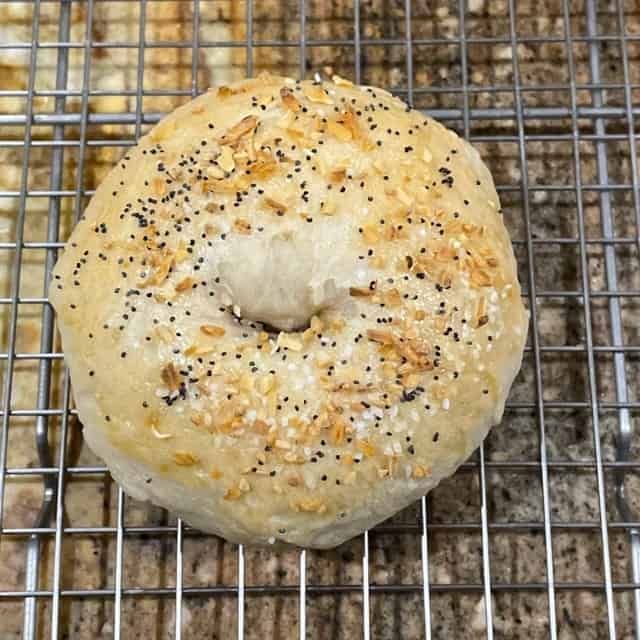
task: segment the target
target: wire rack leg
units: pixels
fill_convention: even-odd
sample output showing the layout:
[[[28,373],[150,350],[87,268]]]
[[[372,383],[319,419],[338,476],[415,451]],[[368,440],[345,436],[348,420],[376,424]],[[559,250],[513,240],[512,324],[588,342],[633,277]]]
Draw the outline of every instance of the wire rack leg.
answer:
[[[624,461],[629,459],[632,430],[630,410],[622,406],[618,411],[618,425],[617,460]],[[613,354],[614,373],[616,388],[616,398],[619,403],[628,403],[628,387],[625,364],[625,354],[621,351]],[[611,341],[612,346],[624,346],[620,301],[618,297],[613,296],[608,300]],[[599,195],[602,233],[604,239],[612,239],[615,235],[610,192],[604,189]],[[616,257],[616,248],[611,244],[605,244],[604,249],[607,289],[614,292],[618,291]],[[627,521],[637,520],[629,507],[624,488],[626,474],[624,470],[615,474],[617,503],[621,518]],[[598,141],[596,145],[596,162],[599,184],[609,185],[606,142]],[[598,42],[592,39],[589,43],[589,56],[591,79],[595,86],[601,84],[600,67],[600,52]],[[598,37],[597,9],[594,0],[586,2],[587,30],[590,37]],[[635,638],[640,640],[640,590],[636,589],[634,595]],[[630,531],[632,555],[640,560],[640,538],[636,529]],[[595,88],[592,92],[593,105],[597,108],[603,107],[602,90]],[[594,123],[596,135],[600,137],[605,134],[605,124],[603,118],[596,118]],[[633,582],[639,582],[638,563],[631,561]],[[623,41],[621,47],[627,46]]]
[[[39,535],[35,534],[30,537],[27,548],[25,579],[25,591],[33,591],[38,589],[41,544]],[[43,475],[44,486],[43,501],[34,526],[38,528],[47,526],[50,520],[56,494],[55,475]],[[39,363],[37,389],[37,406],[39,411],[49,408],[52,360],[43,358]],[[52,460],[48,437],[48,416],[40,413],[36,419],[36,444],[39,462],[42,467],[50,466]],[[25,598],[23,622],[23,640],[35,640],[37,633],[37,603],[35,598]],[[40,353],[51,353],[53,344],[53,310],[46,303],[42,308]],[[58,239],[60,208],[60,199],[53,196],[49,202],[47,225],[47,243],[56,243]],[[56,146],[52,152],[50,186],[51,192],[61,189],[64,151],[64,146]],[[57,54],[56,73],[56,89],[64,92],[67,85],[69,49],[65,47],[60,47]],[[60,8],[58,38],[61,43],[69,41],[70,25],[70,0],[62,0]],[[57,250],[47,249],[45,261],[44,286],[43,296],[46,296],[52,268],[57,258]],[[66,97],[62,95],[55,98],[55,114],[64,114]],[[53,130],[53,140],[57,142],[64,138],[64,126],[56,125]]]
[[[625,39],[626,29],[623,0],[617,0],[616,5],[618,34],[622,57],[624,84],[625,105],[631,166],[631,174],[633,191],[632,195],[635,212],[635,234],[637,254],[640,261],[640,179],[638,163],[638,153],[636,141],[633,110],[633,103],[630,85],[631,81],[627,43]],[[634,527],[629,531],[631,550],[631,574],[634,584],[640,584],[640,529]],[[633,519],[626,498],[626,490],[624,480],[624,474],[619,474],[616,478],[616,498],[618,508],[623,519],[628,520]],[[636,588],[633,592],[634,603],[635,635],[636,640],[640,640],[640,589]],[[624,447],[622,454],[629,457],[630,444],[632,433],[630,424],[630,430],[627,434],[619,433]]]
[[[29,538],[26,555],[25,578],[25,591],[30,592],[36,591],[38,586],[40,554],[40,539],[38,535],[34,535]],[[22,636],[24,640],[35,640],[37,632],[37,603],[35,597],[26,597],[24,601],[23,626],[23,634]]]

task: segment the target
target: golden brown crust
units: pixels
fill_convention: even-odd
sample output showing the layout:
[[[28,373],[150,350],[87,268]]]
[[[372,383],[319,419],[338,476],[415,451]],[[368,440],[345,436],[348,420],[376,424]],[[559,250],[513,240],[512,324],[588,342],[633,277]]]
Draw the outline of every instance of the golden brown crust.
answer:
[[[197,526],[242,542],[265,542],[274,539],[311,546],[331,546],[386,517],[431,488],[462,463],[501,415],[506,395],[520,363],[528,320],[522,304],[512,249],[491,177],[474,149],[439,124],[416,113],[380,89],[356,87],[342,79],[320,84],[266,76],[211,90],[168,116],[131,150],[100,186],[55,270],[51,292],[87,438],[129,491],[173,509]],[[257,320],[264,320],[286,330],[272,333]]]

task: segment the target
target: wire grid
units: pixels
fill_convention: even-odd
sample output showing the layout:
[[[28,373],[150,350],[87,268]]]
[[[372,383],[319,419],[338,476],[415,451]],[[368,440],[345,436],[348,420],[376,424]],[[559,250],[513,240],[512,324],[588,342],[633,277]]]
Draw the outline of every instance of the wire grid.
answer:
[[[635,119],[640,111],[640,11],[632,2],[585,3],[447,2],[436,8],[407,0],[263,2],[46,0],[0,5],[4,25],[0,57],[7,88],[0,89],[0,149],[8,173],[0,184],[2,265],[2,438],[0,442],[0,637],[347,638],[525,637],[530,638],[640,638],[640,452],[633,428],[639,414],[640,346],[640,200]],[[332,552],[247,550],[193,530],[162,511],[127,498],[111,481],[104,465],[83,446],[45,288],[58,252],[106,169],[162,114],[211,85],[267,69],[308,78],[328,66],[358,82],[380,84],[457,130],[480,148],[496,177],[520,267],[520,277],[532,315],[525,361],[508,403],[503,422],[458,474],[402,514]]]

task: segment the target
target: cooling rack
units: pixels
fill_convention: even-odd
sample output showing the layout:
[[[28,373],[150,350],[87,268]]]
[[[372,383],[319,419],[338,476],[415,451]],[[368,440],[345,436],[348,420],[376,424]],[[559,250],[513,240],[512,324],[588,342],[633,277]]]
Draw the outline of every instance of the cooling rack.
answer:
[[[637,432],[640,409],[640,201],[636,121],[640,113],[640,9],[634,1],[482,0],[432,2],[393,0],[45,0],[0,3],[0,327],[1,417],[0,470],[0,638],[72,638],[640,638],[640,450]],[[501,423],[459,472],[411,508],[332,552],[245,549],[195,531],[161,510],[126,497],[83,443],[46,289],[51,268],[96,185],[121,154],[162,115],[208,87],[265,70],[307,77],[334,71],[357,82],[381,85],[469,138],[479,148],[496,177],[532,322],[525,357]]]

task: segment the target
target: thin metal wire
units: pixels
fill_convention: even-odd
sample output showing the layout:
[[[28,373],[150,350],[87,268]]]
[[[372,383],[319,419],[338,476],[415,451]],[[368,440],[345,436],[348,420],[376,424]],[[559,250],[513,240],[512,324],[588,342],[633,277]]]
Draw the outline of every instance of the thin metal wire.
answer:
[[[487,501],[487,489],[484,444],[482,442],[478,450],[479,461],[480,497],[481,505],[480,509],[481,529],[482,563],[482,572],[484,588],[483,600],[485,626],[487,640],[493,640],[493,607],[491,585],[491,568],[489,544],[489,535]],[[465,19],[465,8],[463,2],[459,2],[458,27],[460,37],[459,41],[461,66],[461,83],[464,89],[468,83],[467,46],[465,38],[466,34]],[[462,96],[463,106],[462,110],[463,122],[463,136],[468,139],[470,135],[470,110],[468,93],[463,91]]]
[[[574,114],[580,119],[592,119],[596,117],[611,119],[618,119],[627,115],[625,107],[607,106],[599,110],[588,106],[576,106],[575,113],[570,107],[558,106],[548,107],[522,107],[522,117],[527,120],[560,120],[569,118]],[[36,113],[29,118],[24,114],[0,114],[0,125],[23,125],[30,120],[34,125],[49,126],[60,124],[71,126],[80,124],[80,116],[76,113],[69,113],[61,115],[52,113]],[[469,110],[469,117],[473,120],[513,120],[516,116],[516,109],[509,107],[492,107],[490,108],[473,108]],[[89,124],[103,125],[108,124],[136,124],[136,113],[91,113],[89,117]],[[461,120],[463,111],[458,108],[435,108],[428,111],[429,115],[442,121]],[[142,124],[155,124],[166,114],[158,112],[145,112],[142,116]],[[630,110],[632,116],[640,116],[640,107],[633,106]],[[399,94],[406,94],[406,90],[395,90]],[[432,89],[429,93],[439,93]]]
[[[116,521],[116,552],[114,581],[115,585],[114,612],[114,640],[120,640],[121,634],[122,600],[123,590],[124,523],[125,503],[126,498],[122,488],[118,485],[117,494]],[[140,13],[138,37],[139,43],[136,76],[136,97],[134,138],[138,140],[141,135],[141,131],[144,118],[142,93],[144,86],[144,64],[146,41],[146,20],[147,0],[140,0]]]
[[[299,588],[300,592],[299,597],[299,612],[298,616],[299,636],[299,640],[306,640],[307,635],[306,620],[306,588],[307,584],[306,567],[306,550],[300,550],[299,559]]]
[[[421,502],[421,508],[420,513],[422,526],[421,543],[420,547],[421,551],[422,583],[423,589],[422,596],[424,615],[425,640],[431,640],[431,614],[429,570],[428,525],[428,513],[426,499],[423,495]],[[413,106],[414,95],[413,66],[413,41],[411,11],[411,0],[405,0],[405,40],[407,85],[408,91],[407,95],[408,103]],[[460,3],[460,11],[464,12],[463,3]]]
[[[535,461],[514,459],[510,461],[485,461],[485,467],[491,469],[512,471],[533,472],[539,470],[543,463]],[[590,471],[595,468],[595,462],[591,460],[549,460],[545,465],[551,470],[571,469],[579,471]],[[8,467],[5,472],[6,476],[28,476],[57,475],[58,467],[36,467],[22,468]],[[103,466],[87,466],[79,467],[67,466],[64,473],[69,476],[82,475],[103,475],[108,474],[108,469]],[[640,471],[640,461],[618,461],[601,462],[604,470],[614,472],[619,470]],[[163,526],[161,527],[128,527],[129,532],[160,532],[174,530]],[[109,527],[89,528],[78,528],[70,527],[64,529],[65,533],[74,532],[110,531]],[[477,470],[478,466],[476,462],[470,461],[462,464],[459,468],[461,472]],[[48,531],[47,527],[41,528],[36,527],[19,530],[28,532],[34,530],[42,532]],[[563,522],[555,521],[552,526],[563,526]],[[10,532],[16,529],[4,528],[2,532]],[[618,522],[609,522],[610,527],[617,526]],[[383,530],[386,525],[379,525],[377,531]],[[185,531],[194,532],[187,525]],[[448,525],[434,524],[435,528]],[[75,415],[71,409],[69,415]],[[535,405],[530,408],[535,409]],[[494,523],[490,523],[490,528]]]
[[[490,531],[503,532],[544,531],[544,523],[535,521],[524,521],[520,522],[490,522],[488,526]],[[427,530],[437,532],[472,531],[480,531],[483,525],[479,522],[427,523]],[[126,528],[127,536],[144,535],[176,535],[178,530],[177,526],[135,526]],[[95,535],[112,536],[117,533],[117,527],[90,527],[63,527],[62,531],[64,535],[78,536]],[[552,523],[552,529],[558,531],[571,531],[598,532],[600,528],[599,522],[577,521],[570,522],[556,522]],[[17,538],[33,535],[55,535],[56,531],[54,527],[19,527],[2,529],[2,535],[13,536]],[[382,524],[375,528],[375,532],[380,534],[419,533],[423,531],[424,527],[417,523],[405,523],[403,524]],[[640,526],[640,520],[610,522],[607,527],[612,530],[634,530]],[[195,530],[190,529],[182,524],[183,536],[195,537],[207,535]],[[491,468],[490,463],[485,464],[486,469]],[[640,580],[631,582],[640,585]]]
[[[238,640],[243,640],[244,636],[245,618],[245,566],[244,549],[243,545],[238,545],[237,571],[238,575],[237,597],[238,601],[237,606],[237,636]]]
[[[61,576],[62,572],[62,554],[65,478],[64,473],[67,437],[69,422],[70,380],[68,372],[65,368],[63,383],[63,406],[59,460],[57,478],[55,531],[53,584],[53,595],[51,611],[51,639],[55,640],[59,637]],[[87,136],[88,95],[90,82],[91,43],[93,19],[93,0],[89,0],[86,11],[84,42],[84,53],[81,95],[81,111],[80,144],[78,151],[78,155],[73,218],[75,223],[79,220],[82,209],[82,193],[84,181],[85,150],[84,142]]]
[[[237,571],[238,575],[237,596],[237,616],[238,620],[237,633],[238,640],[243,640],[244,637],[245,625],[245,561],[244,546],[240,543],[237,550]],[[247,78],[253,76],[253,4],[252,0],[247,0],[246,4],[245,23],[246,32],[245,53],[246,57],[245,64],[245,70]]]
[[[183,529],[182,520],[178,518],[176,536],[176,579],[175,602],[175,625],[174,636],[175,640],[180,640],[182,636],[182,624],[183,582]]]
[[[354,23],[353,27],[354,31],[354,79],[357,84],[361,84],[361,78],[362,64],[361,55],[360,10],[360,0],[354,0]]]
[[[640,296],[640,291],[633,289],[632,290],[604,291],[593,292],[591,297],[595,299],[604,298],[636,298]],[[45,359],[54,360],[63,358],[63,353],[47,352],[15,352],[14,358],[24,360]],[[553,298],[582,298],[582,291],[566,291],[562,290],[554,291],[540,290],[536,292],[536,297],[540,299]],[[607,352],[631,352],[638,351],[639,347],[632,345],[620,345],[602,346],[594,345],[594,351]],[[540,346],[540,350],[549,352],[584,351],[584,347],[577,345]],[[19,304],[46,304],[48,300],[44,298],[19,298]],[[600,245],[633,244],[636,240],[631,240],[627,242],[609,242],[605,240]],[[564,242],[555,241],[554,244],[579,244],[578,239]],[[10,305],[12,301],[10,298],[0,298],[0,304]],[[521,293],[522,297],[527,298],[531,297],[527,289],[523,289]],[[8,353],[0,353],[0,360],[8,359]],[[588,246],[594,242],[586,242]]]
[[[246,73],[247,77],[253,77],[253,48],[254,44],[253,33],[253,0],[246,0],[246,13],[245,17],[246,31],[246,41],[245,45],[246,59]]]
[[[423,95],[445,93],[455,94],[465,92],[471,94],[489,94],[512,93],[513,85],[495,85],[490,86],[469,84],[466,90],[461,86],[454,85],[443,87],[434,86],[424,87],[414,87],[413,91],[417,95]],[[640,88],[640,83],[628,83],[604,82],[600,84],[590,83],[576,83],[576,90],[583,91],[590,91],[595,89],[608,90],[623,90],[627,88],[631,91]],[[522,94],[533,93],[569,91],[569,86],[561,83],[551,83],[549,84],[537,84],[532,86],[522,85],[521,90]],[[80,90],[39,89],[34,91],[34,97],[54,97],[64,95],[64,97],[80,97]],[[188,89],[169,89],[157,90],[150,88],[143,91],[143,97],[162,96],[189,96],[192,92]],[[89,92],[90,97],[125,96],[136,96],[136,89],[124,89],[120,91],[116,91],[105,89],[95,89]],[[0,90],[0,97],[27,97],[27,90]],[[78,43],[61,43],[58,49],[72,49],[78,47]],[[408,89],[400,86],[393,90],[400,93],[406,93]],[[353,44],[354,48],[360,45],[360,38],[354,38]],[[153,43],[146,43],[145,48],[154,49]],[[206,48],[199,41],[198,45],[199,51]],[[412,38],[412,44],[419,45],[419,40]],[[94,42],[93,49],[99,48],[98,44]],[[40,49],[46,48],[43,44],[39,44]],[[523,44],[523,39],[519,36],[519,42]],[[398,45],[407,43],[401,41]],[[194,48],[191,42],[189,48]],[[464,41],[470,45],[469,40]],[[131,48],[137,48],[136,44]],[[598,42],[597,37],[594,42]]]
[[[136,85],[135,95],[136,95],[134,140],[137,142],[141,134],[141,126],[144,121],[143,104],[143,99],[144,83],[143,78],[145,58],[146,38],[147,0],[140,0],[140,10],[138,37],[138,46]]]
[[[116,558],[114,582],[115,586],[114,591],[114,640],[120,640],[121,635],[121,607],[123,591],[123,564],[124,526],[124,501],[122,493],[122,489],[118,486],[117,497],[116,530]]]
[[[55,534],[54,553],[54,565],[52,589],[53,593],[51,611],[51,639],[55,640],[59,637],[61,580],[62,566],[62,553],[64,506],[64,487],[65,479],[64,470],[68,429],[69,425],[68,414],[63,415],[61,430],[59,460],[57,477],[56,498]],[[64,409],[68,411],[70,395],[70,376],[65,375],[63,387],[64,401]],[[27,630],[25,627],[25,636]]]
[[[298,74],[300,79],[304,79],[306,75],[307,65],[307,53],[306,49],[307,45],[306,34],[306,0],[299,0],[299,31],[300,29],[298,46],[299,52],[299,69]]]
[[[545,543],[545,568],[548,586],[547,599],[550,638],[554,640],[557,636],[557,627],[555,593],[555,583],[552,538],[552,520],[550,510],[550,502],[545,419],[543,382],[542,377],[541,354],[538,325],[537,308],[538,297],[536,290],[533,240],[532,236],[528,178],[529,172],[525,141],[524,122],[522,116],[522,100],[520,92],[520,74],[517,51],[517,39],[515,5],[515,0],[509,0],[509,19],[512,53],[514,97],[518,113],[517,121],[519,144],[519,155],[521,178],[522,205],[527,243],[528,284],[530,300],[531,337],[534,361],[536,401],[536,416],[539,429],[539,444]]]
[[[544,406],[546,410],[586,409],[591,407],[591,403],[587,401],[545,401]],[[17,409],[10,411],[10,415],[26,417],[27,416],[48,415],[63,415],[62,409],[49,409],[45,410],[29,409]],[[636,411],[640,409],[640,402],[616,402],[602,401],[599,405],[600,411],[615,411],[621,408],[628,408]],[[536,402],[514,401],[506,403],[505,408],[509,411],[530,411],[536,408]],[[69,415],[77,415],[77,411],[74,409],[69,411]],[[596,353],[604,350],[595,348],[592,350]],[[5,411],[1,411],[0,415],[4,415]],[[614,352],[610,348],[607,352]],[[634,352],[639,351],[635,348]],[[583,352],[584,348],[579,350]],[[569,349],[567,351],[573,351]]]
[[[370,593],[369,570],[369,532],[368,530],[363,533],[362,581],[362,612],[363,636],[364,640],[369,640],[370,636]],[[354,58],[355,70],[355,79],[357,83],[361,83],[362,65],[361,53],[360,14],[360,4],[357,0],[354,7],[354,36],[355,54]]]
[[[37,62],[40,16],[40,2],[36,0],[33,10],[27,96],[27,118],[25,136],[25,147],[21,172],[21,184],[16,239],[16,249],[13,264],[11,291],[12,298],[9,334],[9,349],[2,405],[4,407],[0,448],[0,524],[3,523],[4,511],[5,474],[9,424],[10,421],[17,328],[18,306],[22,260],[22,240],[25,228],[30,150],[30,144],[32,137],[31,117],[33,113],[33,100]],[[39,538],[29,541],[25,563],[25,587],[28,594],[37,588],[39,575],[38,564],[40,549]],[[25,638],[34,638],[37,631],[36,606],[35,600],[30,597],[25,599],[23,618],[23,629]],[[49,506],[45,503],[49,494],[45,491],[41,508],[37,518],[39,522],[48,517]]]
[[[600,42],[622,41],[626,43],[640,41],[640,35],[625,33],[622,38],[618,35],[601,35],[596,37],[575,35],[570,40],[577,44],[594,40]],[[449,37],[431,38],[414,38],[415,45],[438,46],[459,46],[460,38]],[[468,36],[464,39],[470,44],[490,45],[509,44],[510,40],[508,36]],[[522,35],[518,40],[524,44],[539,44],[564,43],[565,37],[549,35],[544,36]],[[203,40],[200,48],[236,48],[243,49],[246,45],[245,40]],[[309,46],[317,47],[326,46],[354,46],[354,39],[346,38],[308,39]],[[296,40],[254,39],[254,47],[295,48],[299,45]],[[192,44],[190,40],[156,40],[148,44],[149,48],[191,48]],[[392,46],[403,45],[403,40],[399,38],[361,38],[361,46]],[[116,40],[96,41],[95,48],[124,49],[134,49],[138,46],[136,42]],[[39,45],[43,50],[61,47],[79,48],[83,45],[76,42],[56,41],[44,41]],[[23,42],[0,42],[0,49],[28,49],[30,44]],[[58,2],[61,0],[45,0],[44,1]],[[97,0],[102,3],[111,0]],[[181,0],[186,3],[192,0]],[[114,0],[118,1],[132,1],[130,0]]]
[[[587,347],[588,379],[592,424],[599,511],[601,530],[603,570],[605,582],[605,593],[607,608],[608,634],[611,640],[616,638],[615,606],[613,599],[612,581],[606,505],[606,492],[602,462],[594,351],[592,331],[589,272],[586,244],[584,240],[586,234],[584,216],[581,181],[582,170],[580,158],[580,139],[576,113],[577,99],[575,87],[572,86],[571,91],[573,146],[574,174],[579,235],[580,239],[580,259],[585,327],[585,338]],[[571,38],[571,23],[568,4],[563,3],[563,20],[566,55],[570,78],[576,78],[573,49]]]
[[[369,532],[367,529],[363,535],[362,579],[362,606],[363,628],[363,636],[364,640],[369,640],[370,636],[370,596],[371,586],[369,580]]]
[[[424,616],[425,640],[431,640],[432,635],[431,628],[431,613],[430,582],[429,559],[428,532],[429,531],[428,518],[427,500],[424,495],[421,499],[421,518],[422,522],[421,545],[422,588]]]
[[[5,470],[6,464],[9,426],[11,411],[16,338],[17,337],[18,301],[20,290],[20,278],[22,270],[22,245],[24,234],[26,215],[26,197],[28,186],[30,147],[32,136],[33,104],[33,95],[35,83],[40,17],[40,0],[35,1],[33,11],[28,78],[28,94],[25,135],[25,147],[21,169],[19,200],[16,227],[16,248],[12,265],[11,288],[11,303],[8,345],[8,355],[5,373],[2,404],[3,409],[2,430],[0,437],[0,512],[0,524],[4,519]]]
[[[584,239],[587,245],[631,245],[636,243],[635,238],[615,237],[611,238],[597,237]],[[580,238],[562,237],[554,238],[531,238],[532,244],[537,245],[572,244],[577,245]],[[22,242],[23,249],[59,249],[64,248],[64,243],[60,242]],[[21,304],[43,304],[48,302],[47,297],[24,297],[20,296],[17,301]],[[12,250],[16,248],[17,244],[13,241],[8,243],[0,243],[0,250]],[[610,292],[593,292],[591,295],[596,297],[603,294],[610,295],[625,295],[625,292],[615,291]],[[528,241],[513,239],[511,243],[515,246],[521,246],[526,245]],[[13,298],[0,298],[0,304],[10,304]],[[529,193],[543,190],[530,187],[528,188]],[[538,294],[544,296],[544,291]],[[554,190],[551,188],[543,191]],[[583,191],[587,190],[583,186]],[[579,291],[575,293],[579,296]],[[632,295],[638,295],[636,292]]]
[[[623,67],[625,110],[628,132],[628,136],[630,152],[631,174],[633,185],[633,199],[635,215],[635,222],[638,253],[640,257],[640,178],[634,121],[633,101],[630,83],[630,67],[626,42],[628,38],[622,0],[616,0],[616,10],[619,44],[621,51]]]
[[[176,527],[176,583],[174,640],[181,640],[182,636],[182,606],[183,600],[182,596],[183,586],[183,523],[181,519],[178,519]],[[191,93],[193,99],[198,95],[199,46],[198,48],[199,34],[200,5],[199,0],[193,0],[193,15],[192,24],[193,40],[191,74],[192,75],[191,84]]]
[[[192,62],[191,73],[192,77],[191,88],[191,97],[194,98],[199,94],[198,78],[199,68],[200,42],[200,0],[193,0],[193,8],[192,31],[193,36],[192,47]],[[250,43],[250,38],[247,42]]]
[[[492,640],[493,636],[493,610],[490,559],[488,518],[486,470],[485,463],[484,444],[479,447],[479,457],[480,465],[479,470],[481,503],[480,508],[482,547],[482,565],[484,608],[486,632],[488,640]]]
[[[586,184],[582,186],[582,192],[619,191],[633,191],[633,184],[612,184],[606,185]],[[77,192],[70,190],[29,190],[26,195],[30,198],[47,197],[74,197]],[[557,184],[549,184],[529,188],[530,192],[572,192],[576,189],[570,185]],[[517,142],[517,138],[494,136],[480,139],[472,136],[470,141]],[[578,238],[548,238],[546,239],[534,239],[534,242],[539,243],[571,242],[578,243]],[[521,187],[515,187],[511,185],[495,185],[499,194],[519,191]],[[5,191],[0,192],[0,197],[12,198],[20,196],[20,191]],[[43,243],[24,243],[23,248],[42,248],[47,245]],[[600,244],[608,242],[607,238],[601,239],[594,239],[590,238],[585,241],[592,244]],[[16,243],[0,243],[0,249],[8,249],[15,248]],[[95,190],[86,189],[80,194],[84,197],[94,196]],[[552,139],[558,141],[565,140],[571,140],[571,136],[564,136],[560,138],[556,137]],[[535,137],[527,135],[526,141],[534,141]],[[625,241],[635,243],[637,239],[633,238]],[[515,245],[520,241],[514,240]]]
[[[101,139],[90,140],[85,143],[89,147],[130,147],[135,145],[135,139],[115,139]],[[540,134],[528,133],[526,139],[531,142],[560,142],[572,139],[571,135],[563,133],[544,133]],[[476,143],[487,142],[517,142],[517,137],[511,135],[496,133],[488,135],[471,135],[469,140]],[[581,138],[585,141],[603,141],[608,142],[628,140],[629,136],[627,133],[610,133],[600,136],[594,134],[584,133]],[[38,140],[32,141],[32,147],[56,147],[61,146],[70,147],[79,146],[79,141],[69,139],[60,141],[50,140]],[[615,183],[607,185],[583,185],[584,190],[596,190],[600,189],[615,190],[626,190],[630,191],[634,188],[632,184]],[[0,140],[0,148],[14,147],[23,147],[25,142],[17,140]],[[514,190],[513,185],[497,185],[497,189],[508,190]],[[550,185],[550,190],[565,188],[564,185]],[[530,187],[539,191],[546,190],[544,186]],[[632,135],[636,141],[640,138],[640,133]],[[3,191],[0,195],[8,193]]]
[[[306,589],[307,579],[306,569],[307,559],[305,550],[300,550],[298,563],[299,571],[298,621],[298,634],[300,640],[305,640],[307,635],[306,611],[307,601],[307,593]],[[306,75],[307,65],[306,36],[306,0],[299,0],[298,6],[299,18],[299,50],[298,73],[299,79],[304,79]]]
[[[413,51],[412,28],[411,0],[405,0],[404,12],[405,20],[405,61],[407,80],[407,100],[409,105],[413,107],[414,95],[413,68]],[[464,3],[460,3],[461,8]]]
[[[93,21],[94,0],[88,0],[86,12],[86,24],[84,50],[81,114],[79,155],[75,189],[74,208],[74,222],[77,223],[81,216],[83,203],[86,140],[87,136],[89,105],[89,96],[91,72]],[[115,632],[114,638],[119,638],[120,620],[120,604],[121,596],[119,592],[122,586],[122,560],[123,540],[122,525],[124,504],[122,489],[118,488],[118,497],[117,522],[119,528],[116,545],[118,559],[116,563]],[[58,473],[59,477],[58,504],[56,523],[56,543],[61,549],[62,539],[61,529],[63,524],[64,498],[64,466],[66,443],[66,438],[62,443],[61,460]],[[66,435],[69,417],[68,405],[69,401],[69,372],[65,369],[65,405],[63,409],[63,435]],[[58,568],[55,594],[59,599],[60,579],[60,570]],[[59,619],[58,611],[54,611],[51,616],[56,615],[56,625]],[[58,635],[54,633],[52,624],[52,640],[56,639]]]
[[[608,82],[604,81],[599,84],[588,82],[576,83],[576,90],[612,89],[623,90],[628,87],[631,91],[640,88],[640,83],[632,83]],[[511,84],[496,84],[490,86],[469,84],[465,91],[470,94],[481,93],[485,94],[512,93],[513,88]],[[521,85],[522,94],[561,91],[568,91],[568,85],[560,83]],[[452,85],[444,87],[433,86],[425,87],[414,87],[413,92],[420,95],[440,93],[463,93],[463,87]],[[82,93],[78,90],[46,89],[36,89],[33,97],[79,97]],[[190,89],[156,89],[150,88],[143,91],[143,96],[187,96],[191,94]],[[94,89],[89,92],[90,97],[115,96],[136,96],[136,89],[111,90],[106,89]],[[16,89],[6,90],[0,89],[0,97],[27,97],[27,90],[20,90]],[[81,47],[78,43],[63,42],[58,45],[57,49],[71,49]],[[354,38],[353,43],[354,48],[360,44],[360,38]],[[198,42],[198,50],[206,49],[202,42]],[[420,39],[412,39],[412,44],[419,45]],[[93,45],[94,49],[100,48],[100,44],[94,41]],[[146,48],[156,48],[153,43],[147,43]],[[43,49],[47,48],[45,43],[40,43],[38,48]],[[587,42],[600,42],[597,37]],[[397,87],[395,91],[407,91],[401,87]],[[527,42],[520,35],[519,43]],[[188,46],[183,48],[193,48],[192,41]],[[132,44],[131,48],[138,48],[138,44]],[[467,44],[471,44],[470,39],[465,39]],[[0,50],[5,49],[0,42]],[[407,43],[398,41],[398,45]],[[56,0],[64,2],[73,0]]]
[[[472,582],[456,583],[445,583],[431,583],[430,587],[432,594],[485,594],[485,584]],[[546,582],[491,582],[491,591],[503,593],[545,593],[547,589]],[[343,584],[338,583],[330,585],[308,584],[306,588],[309,595],[344,594],[362,593],[362,586],[357,584]],[[114,598],[115,588],[101,588],[99,589],[73,589],[60,591],[61,599],[97,599]],[[295,595],[298,591],[298,585],[259,585],[245,587],[244,592],[251,596]],[[175,587],[140,587],[123,589],[121,594],[129,598],[152,597],[175,598]],[[423,594],[423,584],[394,584],[372,584],[369,591],[374,594]],[[204,587],[184,587],[182,597],[189,598],[207,595],[213,596],[228,596],[236,594],[238,588],[231,586],[208,586]],[[599,594],[605,589],[604,582],[588,581],[576,581],[574,582],[556,582],[556,590],[560,592],[570,592],[587,591]],[[52,591],[43,589],[32,592],[21,590],[4,591],[0,593],[0,601],[23,599],[28,596],[35,598],[52,598]],[[628,582],[613,582],[611,586],[614,592],[620,593],[631,592],[640,588],[640,583]]]

